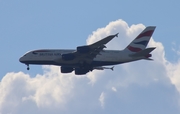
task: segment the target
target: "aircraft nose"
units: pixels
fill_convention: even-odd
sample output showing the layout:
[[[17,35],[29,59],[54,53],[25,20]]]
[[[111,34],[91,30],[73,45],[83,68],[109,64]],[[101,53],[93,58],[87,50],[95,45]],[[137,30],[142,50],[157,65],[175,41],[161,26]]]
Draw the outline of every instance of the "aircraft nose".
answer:
[[[23,57],[20,57],[19,60],[19,62],[23,63]]]

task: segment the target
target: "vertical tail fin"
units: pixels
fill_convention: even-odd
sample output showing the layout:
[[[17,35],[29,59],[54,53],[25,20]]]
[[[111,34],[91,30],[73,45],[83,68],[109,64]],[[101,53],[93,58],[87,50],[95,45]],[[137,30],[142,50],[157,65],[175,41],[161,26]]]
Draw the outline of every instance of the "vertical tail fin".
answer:
[[[133,41],[124,49],[129,51],[132,52],[138,52],[145,49],[154,31],[156,27],[154,26],[148,26],[150,27],[146,27]]]

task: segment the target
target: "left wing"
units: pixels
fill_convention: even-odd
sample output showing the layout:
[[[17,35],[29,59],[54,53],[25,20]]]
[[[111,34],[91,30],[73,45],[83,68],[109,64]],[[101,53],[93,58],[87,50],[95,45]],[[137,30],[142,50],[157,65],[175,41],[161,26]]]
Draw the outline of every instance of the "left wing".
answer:
[[[91,46],[93,48],[94,47],[95,48],[101,45],[105,45],[106,44],[110,41],[115,37],[119,37],[118,36],[119,33],[118,33],[114,35],[111,35],[101,40],[94,43],[88,46]]]
[[[64,60],[71,60],[69,59],[65,59],[69,57],[75,62],[75,61],[78,62],[82,63],[86,62],[87,63],[91,63],[96,56],[104,49],[102,48],[106,48],[105,44],[106,44],[110,41],[115,37],[118,37],[118,33],[114,35],[111,35],[105,38],[90,45],[81,46],[77,47],[76,51],[72,53],[64,54],[62,56],[62,60],[64,57]]]

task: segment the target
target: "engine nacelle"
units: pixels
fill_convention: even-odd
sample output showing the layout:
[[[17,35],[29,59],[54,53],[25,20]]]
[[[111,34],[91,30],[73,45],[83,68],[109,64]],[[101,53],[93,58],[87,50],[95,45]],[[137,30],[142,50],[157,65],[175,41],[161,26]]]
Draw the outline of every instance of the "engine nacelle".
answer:
[[[75,57],[75,55],[71,53],[67,53],[69,54],[62,54],[62,60],[67,61],[73,60]]]
[[[61,67],[61,73],[71,73],[74,69],[71,67]]]
[[[86,53],[90,52],[90,47],[88,46],[81,46],[77,47],[77,52],[82,53]]]
[[[75,74],[78,75],[83,75],[87,73],[88,71],[89,73],[89,69],[76,68],[75,69]]]

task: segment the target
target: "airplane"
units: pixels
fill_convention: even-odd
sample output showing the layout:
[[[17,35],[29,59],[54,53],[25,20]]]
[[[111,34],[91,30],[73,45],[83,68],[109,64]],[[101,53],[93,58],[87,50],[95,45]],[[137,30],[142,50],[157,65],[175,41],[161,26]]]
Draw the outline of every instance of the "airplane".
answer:
[[[154,26],[149,26],[144,29],[124,50],[105,50],[103,49],[107,47],[105,45],[115,37],[119,37],[118,36],[119,33],[105,37],[105,38],[94,43],[89,45],[79,46],[75,49],[47,49],[33,50],[26,53],[21,57],[20,57],[19,61],[27,65],[27,70],[29,70],[29,64],[42,65],[53,65],[60,66],[60,69],[61,73],[70,73],[74,71],[76,75],[83,75],[87,73],[96,69],[96,70],[100,70],[109,69],[113,70],[114,66],[112,67],[106,67],[109,66],[116,65],[129,62],[145,59],[146,60],[151,60],[152,54],[149,54],[157,47],[153,47],[147,48],[146,47],[156,27]]]

